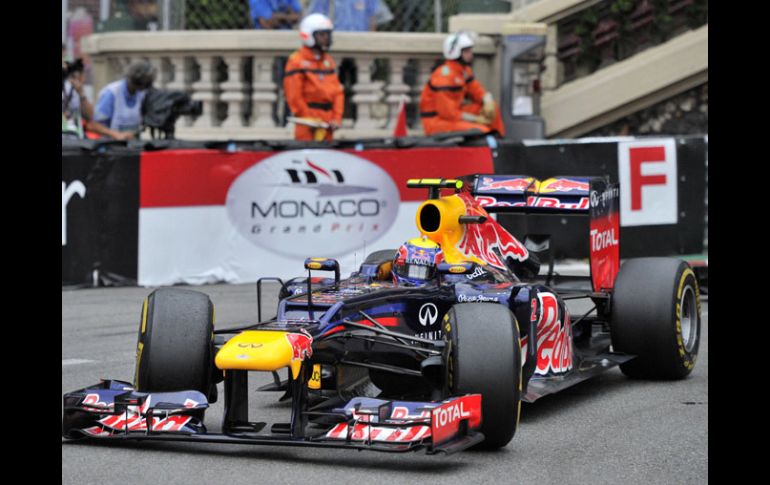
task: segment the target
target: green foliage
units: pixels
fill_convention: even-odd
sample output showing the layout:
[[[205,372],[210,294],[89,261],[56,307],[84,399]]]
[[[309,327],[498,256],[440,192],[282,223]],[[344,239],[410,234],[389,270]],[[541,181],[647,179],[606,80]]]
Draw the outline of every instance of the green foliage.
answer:
[[[185,7],[185,29],[190,30],[217,29],[246,29],[253,28],[252,21],[249,15],[249,9],[247,0],[186,0]]]
[[[600,62],[600,52],[595,46],[593,33],[600,21],[600,16],[599,5],[595,5],[584,10],[578,14],[578,22],[573,32],[581,38],[582,51],[578,57],[577,62],[579,69],[586,70],[590,72],[596,69]]]
[[[615,0],[610,7],[610,12],[614,14],[618,14],[629,13],[635,8],[635,4],[634,0]]]
[[[648,0],[649,5],[653,8],[653,20],[648,28],[635,32],[631,27],[630,15],[638,8],[642,0],[606,0],[580,11],[560,21],[559,35],[567,35],[571,32],[581,38],[581,52],[576,60],[579,71],[591,73],[602,63],[601,47],[595,45],[593,33],[601,21],[609,18],[618,23],[619,38],[615,42],[614,58],[621,61],[638,51],[640,42],[645,43],[651,40],[654,45],[667,41],[679,32],[683,25],[694,30],[708,22],[708,0],[695,0],[693,4],[671,15],[669,0]],[[646,36],[651,38],[642,40]]]

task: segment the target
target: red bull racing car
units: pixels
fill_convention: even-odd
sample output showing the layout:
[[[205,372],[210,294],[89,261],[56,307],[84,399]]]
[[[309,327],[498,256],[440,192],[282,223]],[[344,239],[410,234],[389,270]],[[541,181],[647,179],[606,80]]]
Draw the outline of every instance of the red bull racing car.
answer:
[[[351,448],[398,452],[423,449],[430,453],[452,453],[469,447],[498,448],[508,444],[517,430],[521,401],[531,402],[619,365],[623,373],[635,378],[682,379],[693,370],[700,338],[700,292],[694,273],[684,261],[666,258],[641,258],[619,263],[618,187],[602,178],[558,177],[542,181],[523,176],[476,175],[453,179],[410,179],[409,187],[428,190],[429,197],[417,210],[416,223],[420,236],[393,250],[375,251],[348,279],[341,279],[337,260],[311,257],[304,262],[309,275],[282,282],[276,317],[263,322],[260,305],[256,323],[236,329],[214,329],[214,309],[208,295],[184,289],[161,288],[144,301],[138,339],[134,382],[110,380],[64,395],[63,434],[66,438],[165,440]],[[583,279],[540,275],[536,240],[519,241],[490,216],[494,213],[588,215],[591,276]],[[283,392],[292,405],[288,422],[271,425],[250,419],[248,408],[248,373],[273,372],[274,382],[259,390]],[[225,401],[221,433],[208,432],[203,417],[210,403]],[[565,300],[590,301],[591,310],[581,315],[570,315]],[[334,277],[318,277],[318,272],[332,272]],[[260,296],[264,278],[257,283],[258,300]],[[218,395],[217,384],[223,382],[223,396]]]

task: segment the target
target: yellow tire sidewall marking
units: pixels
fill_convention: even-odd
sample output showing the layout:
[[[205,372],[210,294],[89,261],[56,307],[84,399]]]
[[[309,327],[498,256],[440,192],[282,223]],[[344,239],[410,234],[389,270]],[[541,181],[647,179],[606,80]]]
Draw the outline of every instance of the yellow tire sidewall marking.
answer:
[[[683,364],[688,370],[692,370],[695,364],[695,356],[688,356],[685,350],[682,333],[681,320],[681,300],[685,286],[685,282],[689,276],[692,276],[694,283],[693,290],[696,296],[696,309],[698,317],[700,316],[700,305],[699,290],[697,284],[697,280],[692,269],[688,267],[682,272],[677,291],[677,297],[675,309],[676,313],[676,336],[678,352]]]

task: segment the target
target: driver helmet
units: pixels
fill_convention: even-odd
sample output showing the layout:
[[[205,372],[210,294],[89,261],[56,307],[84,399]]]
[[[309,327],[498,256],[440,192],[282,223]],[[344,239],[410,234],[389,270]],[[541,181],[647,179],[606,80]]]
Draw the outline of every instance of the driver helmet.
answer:
[[[412,286],[421,286],[435,278],[437,265],[444,260],[443,252],[438,244],[424,236],[423,237],[410,239],[400,246],[393,261],[392,270],[394,281],[397,285]]]
[[[304,18],[299,25],[299,33],[303,44],[308,47],[316,47],[316,41],[315,34],[318,32],[325,31],[332,32],[334,28],[332,21],[324,15],[319,13],[313,13]],[[329,45],[324,49],[328,49],[331,45],[331,37],[329,38]]]

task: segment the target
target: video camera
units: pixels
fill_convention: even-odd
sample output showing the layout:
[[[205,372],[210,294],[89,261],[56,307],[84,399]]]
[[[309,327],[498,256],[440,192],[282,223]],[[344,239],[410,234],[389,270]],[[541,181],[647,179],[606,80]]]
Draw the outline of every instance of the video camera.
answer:
[[[156,139],[156,129],[159,135],[166,139],[174,139],[175,124],[179,116],[185,115],[200,116],[202,112],[202,101],[192,101],[189,95],[180,91],[162,90],[150,87],[146,92],[142,106],[142,122],[143,128],[150,128],[151,138]]]

